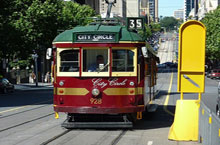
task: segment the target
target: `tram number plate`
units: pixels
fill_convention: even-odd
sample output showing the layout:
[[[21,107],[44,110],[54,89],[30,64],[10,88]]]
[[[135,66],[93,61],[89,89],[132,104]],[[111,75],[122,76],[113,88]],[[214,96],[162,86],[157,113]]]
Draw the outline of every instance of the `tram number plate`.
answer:
[[[102,104],[102,99],[98,98],[91,98],[90,101],[91,104]]]
[[[127,20],[127,28],[130,30],[136,29],[137,30],[144,29],[144,19],[143,18],[135,17],[128,17]]]

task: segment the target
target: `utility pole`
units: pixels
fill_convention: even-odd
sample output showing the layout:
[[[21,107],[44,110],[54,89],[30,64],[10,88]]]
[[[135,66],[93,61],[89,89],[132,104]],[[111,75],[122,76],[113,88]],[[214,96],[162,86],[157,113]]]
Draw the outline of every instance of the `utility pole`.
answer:
[[[116,0],[105,0],[108,5],[108,10],[107,11],[106,18],[110,18],[111,8],[112,10],[112,4],[113,6],[115,2],[116,4]]]

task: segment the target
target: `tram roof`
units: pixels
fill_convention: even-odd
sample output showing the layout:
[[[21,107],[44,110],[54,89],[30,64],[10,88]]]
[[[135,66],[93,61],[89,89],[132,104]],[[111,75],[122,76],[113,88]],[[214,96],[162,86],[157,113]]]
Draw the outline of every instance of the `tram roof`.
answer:
[[[115,40],[114,42],[116,43],[120,41],[134,41],[143,42],[144,40],[141,36],[134,32],[128,31],[125,26],[117,25],[118,26],[113,26],[97,24],[97,25],[79,26],[76,27],[70,30],[67,30],[59,34],[53,41],[53,43],[59,42],[76,42],[77,44],[75,37],[76,34],[95,34],[99,35],[106,34],[114,34],[115,36]],[[99,43],[97,42],[91,42],[94,43]],[[108,41],[106,41],[104,42],[108,43]]]

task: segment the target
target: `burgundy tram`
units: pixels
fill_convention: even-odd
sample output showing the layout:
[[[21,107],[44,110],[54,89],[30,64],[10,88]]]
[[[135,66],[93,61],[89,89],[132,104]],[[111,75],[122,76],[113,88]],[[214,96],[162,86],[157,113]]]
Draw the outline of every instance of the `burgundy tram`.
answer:
[[[154,92],[154,87],[156,84],[156,56],[154,52],[146,46],[145,40],[136,33],[128,30],[125,26],[115,24],[101,23],[101,22],[93,25],[75,27],[74,29],[64,31],[55,38],[53,42],[53,47],[54,63],[53,67],[54,87],[54,110],[57,118],[59,117],[58,112],[63,112],[67,113],[67,119],[63,124],[64,127],[69,128],[73,128],[79,126],[94,125],[94,123],[77,121],[77,118],[88,116],[91,118],[99,116],[119,116],[124,119],[122,122],[110,121],[112,119],[107,119],[108,123],[99,122],[95,125],[110,125],[124,127],[130,127],[135,119],[142,119],[142,112],[145,111],[153,98]]]

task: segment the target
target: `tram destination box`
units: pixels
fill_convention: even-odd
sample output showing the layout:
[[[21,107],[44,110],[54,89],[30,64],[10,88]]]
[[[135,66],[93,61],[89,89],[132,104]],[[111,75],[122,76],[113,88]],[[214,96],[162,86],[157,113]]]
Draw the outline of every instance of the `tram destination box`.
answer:
[[[116,34],[115,33],[101,34],[102,33],[98,34],[87,34],[83,33],[85,34],[76,33],[74,39],[75,37],[75,42],[100,42],[98,43],[103,42],[117,42],[118,40],[118,38]]]

